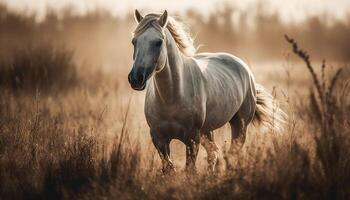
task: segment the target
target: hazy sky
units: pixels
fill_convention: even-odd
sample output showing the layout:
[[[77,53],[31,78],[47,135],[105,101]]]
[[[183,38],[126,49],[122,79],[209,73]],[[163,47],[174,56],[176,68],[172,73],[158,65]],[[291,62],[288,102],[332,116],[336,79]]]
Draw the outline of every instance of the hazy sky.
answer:
[[[199,10],[204,14],[208,12],[211,12],[216,9],[221,8],[227,4],[233,4],[237,9],[246,10],[252,7],[259,2],[263,5],[266,10],[270,12],[278,12],[284,21],[289,21],[302,20],[307,16],[322,15],[326,13],[328,15],[338,19],[342,19],[350,13],[350,0],[276,0],[0,0],[0,2],[4,2],[9,8],[32,13],[32,12],[36,13],[38,20],[43,19],[48,8],[56,10],[71,6],[79,14],[83,14],[89,11],[93,10],[97,7],[110,11],[114,15],[120,15],[122,16],[133,9],[138,8],[142,11],[160,11],[166,8],[169,12],[185,12],[188,8]]]

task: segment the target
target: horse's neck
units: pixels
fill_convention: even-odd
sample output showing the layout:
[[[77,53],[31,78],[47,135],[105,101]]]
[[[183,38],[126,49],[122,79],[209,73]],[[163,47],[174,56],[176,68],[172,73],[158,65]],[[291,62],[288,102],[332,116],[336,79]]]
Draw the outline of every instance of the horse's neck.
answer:
[[[166,29],[167,60],[165,65],[163,69],[159,72],[155,74],[154,78],[155,94],[158,99],[164,103],[171,103],[177,100],[182,97],[183,83],[183,66],[185,61],[185,57],[181,54],[173,38],[170,33]]]

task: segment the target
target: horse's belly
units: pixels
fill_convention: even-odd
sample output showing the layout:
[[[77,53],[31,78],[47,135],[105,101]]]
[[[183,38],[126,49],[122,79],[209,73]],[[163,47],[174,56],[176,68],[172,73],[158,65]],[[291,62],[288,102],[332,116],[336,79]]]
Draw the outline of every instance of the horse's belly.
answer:
[[[221,102],[214,105],[208,106],[206,112],[206,116],[205,121],[202,128],[202,131],[209,131],[214,130],[221,127],[231,120],[236,112],[238,111],[240,105],[231,100],[231,102],[228,98],[225,103],[221,101]]]
[[[208,95],[207,98],[206,109],[205,122],[203,126],[203,130],[210,131],[221,127],[232,119],[235,114],[239,109],[244,99],[245,94],[245,90],[240,88],[244,88],[241,82],[237,83],[228,79],[228,81],[220,81],[216,80],[211,82],[211,90],[206,91]]]

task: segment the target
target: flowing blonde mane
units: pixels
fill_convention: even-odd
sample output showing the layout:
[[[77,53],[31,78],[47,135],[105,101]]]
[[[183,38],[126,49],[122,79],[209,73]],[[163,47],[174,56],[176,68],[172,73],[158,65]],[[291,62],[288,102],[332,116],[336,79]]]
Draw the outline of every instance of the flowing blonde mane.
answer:
[[[194,47],[193,40],[188,33],[189,32],[186,32],[183,24],[177,21],[173,18],[169,16],[168,17],[168,22],[166,26],[166,27],[174,39],[175,41],[177,46],[182,53],[187,56],[193,56],[196,52],[196,48]],[[140,22],[136,28],[133,33],[135,37],[139,35],[145,31],[148,28],[152,26],[153,27],[164,35],[163,29],[157,21],[161,15],[162,14],[158,14],[152,13],[147,15],[140,21]]]

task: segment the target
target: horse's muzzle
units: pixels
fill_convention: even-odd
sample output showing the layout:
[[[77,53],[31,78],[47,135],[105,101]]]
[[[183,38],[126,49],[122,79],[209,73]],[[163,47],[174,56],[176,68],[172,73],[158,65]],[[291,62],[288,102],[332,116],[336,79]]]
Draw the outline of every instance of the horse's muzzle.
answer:
[[[141,86],[135,86],[131,84],[131,86],[134,90],[141,91],[145,89],[146,85],[147,84],[145,84]]]
[[[145,76],[141,74],[139,75],[134,76],[131,72],[128,76],[128,80],[130,84],[130,85],[134,90],[141,91],[145,89],[146,85],[146,80]]]

